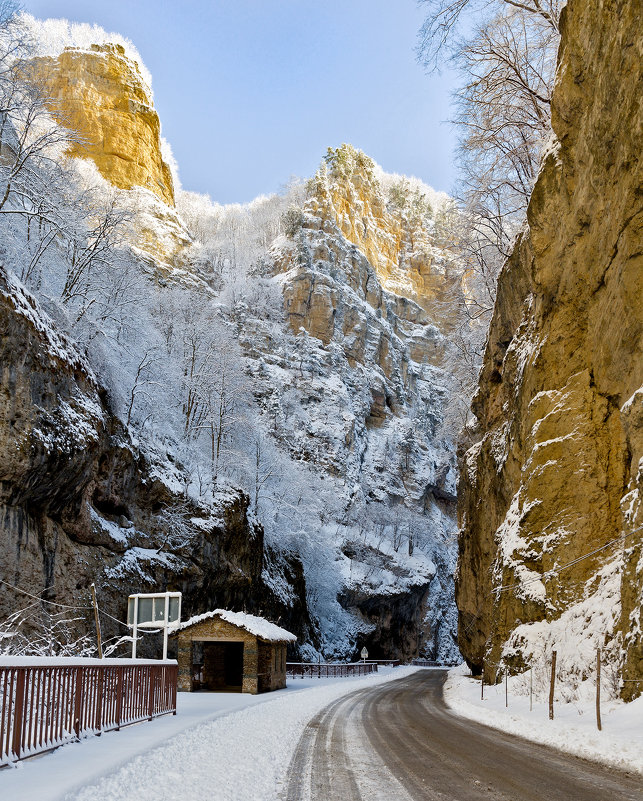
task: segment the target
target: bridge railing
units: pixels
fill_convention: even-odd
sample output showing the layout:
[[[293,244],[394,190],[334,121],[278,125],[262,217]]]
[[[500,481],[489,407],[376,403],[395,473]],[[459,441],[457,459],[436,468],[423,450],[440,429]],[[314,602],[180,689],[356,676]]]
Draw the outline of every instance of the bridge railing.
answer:
[[[324,678],[358,676],[368,675],[378,671],[378,666],[375,662],[339,663],[310,663],[286,662],[286,675],[291,677],[312,678]]]
[[[170,713],[176,714],[177,666],[175,661],[157,661],[118,659],[45,659],[26,657],[1,657],[0,662],[0,766],[52,749],[71,741]]]

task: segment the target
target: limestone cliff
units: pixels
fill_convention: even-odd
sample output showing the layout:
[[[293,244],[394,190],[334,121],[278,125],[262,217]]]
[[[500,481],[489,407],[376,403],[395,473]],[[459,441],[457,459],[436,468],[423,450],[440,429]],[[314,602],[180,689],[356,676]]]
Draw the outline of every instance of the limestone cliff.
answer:
[[[368,156],[350,145],[345,144],[336,149],[329,148],[325,161],[310,184],[311,196],[306,205],[307,212],[324,223],[335,225],[344,237],[361,251],[372,266],[383,289],[402,297],[410,298],[436,315],[438,298],[443,301],[458,279],[454,261],[444,249],[436,246],[434,232],[436,218],[448,202],[447,198],[431,191],[428,187],[412,187],[408,179],[401,177],[396,180],[382,172]],[[386,187],[382,185],[382,179],[388,179]],[[448,310],[444,321],[450,318]]]
[[[199,196],[192,211],[178,203],[195,235],[192,239],[174,202],[170,177],[161,155],[158,120],[137,62],[118,44],[89,44],[86,31],[69,30],[73,45],[61,51],[58,37],[32,62],[36,72],[50,88],[52,112],[87,140],[72,151],[80,183],[114,198],[133,214],[118,268],[128,271],[136,313],[93,320],[80,328],[99,381],[85,362],[74,372],[75,347],[59,362],[44,361],[50,329],[31,298],[37,336],[15,312],[20,287],[5,291],[2,390],[7,406],[0,445],[5,522],[0,531],[5,548],[0,577],[57,601],[95,581],[104,610],[122,621],[124,598],[131,590],[182,588],[186,615],[222,605],[264,612],[299,633],[305,656],[356,657],[363,645],[380,658],[424,656],[452,662],[458,659],[453,595],[455,476],[454,448],[441,427],[449,391],[451,306],[460,291],[453,256],[437,245],[436,226],[444,198],[416,181],[383,174],[368,157],[347,145],[329,153],[283,237],[281,198],[262,199],[246,207],[215,207]],[[226,392],[234,394],[233,426],[225,422],[226,472],[215,473],[214,414]],[[54,258],[45,279],[29,285],[63,326],[74,316],[47,294],[66,266]],[[204,416],[190,429],[188,416],[195,396]],[[20,598],[12,595],[0,612],[14,611]],[[265,201],[269,213],[252,219],[252,213]],[[193,369],[204,353],[203,373]]]
[[[613,664],[622,663],[623,695],[633,697],[643,689],[643,643],[641,629],[643,566],[641,486],[643,447],[643,277],[640,143],[643,127],[640,99],[643,94],[642,45],[638,4],[571,0],[563,13],[559,66],[552,107],[553,134],[528,208],[528,226],[502,272],[479,387],[472,406],[478,421],[479,441],[465,454],[460,479],[460,554],[457,581],[460,648],[470,664],[495,676],[500,658],[517,670],[539,658],[538,650],[565,649],[569,671],[587,675],[596,645],[606,648]]]
[[[384,658],[424,656],[455,661],[452,592],[455,460],[453,448],[440,428],[448,396],[449,328],[424,303],[432,297],[431,281],[440,287],[450,283],[449,270],[456,272],[450,255],[433,244],[431,212],[416,226],[415,235],[432,255],[422,262],[426,283],[410,261],[404,215],[387,208],[386,195],[369,157],[345,145],[339,151],[342,171],[325,163],[308,187],[309,196],[300,212],[289,216],[288,235],[277,238],[264,265],[282,294],[286,325],[262,320],[248,307],[240,321],[240,340],[247,356],[266,431],[294,462],[314,465],[320,494],[332,489],[322,513],[327,522],[313,535],[333,558],[321,585],[311,569],[308,591],[320,593],[314,605],[328,635],[324,644],[327,655],[355,656],[364,643],[372,654]],[[331,605],[338,600],[349,616],[343,615]],[[325,595],[331,580],[335,596]],[[386,253],[377,244],[390,242]]]
[[[31,604],[20,588],[51,602],[77,605],[74,636],[93,631],[88,586],[95,581],[101,609],[113,617],[102,618],[105,637],[126,635],[127,631],[113,619],[125,620],[127,594],[135,591],[182,590],[186,615],[221,606],[259,610],[283,619],[304,639],[311,639],[311,625],[301,600],[305,595],[301,566],[295,558],[281,559],[264,552],[262,527],[248,517],[248,496],[228,487],[207,507],[185,500],[176,488],[181,466],[172,454],[142,454],[127,430],[111,413],[105,394],[84,357],[41,310],[35,298],[0,267],[0,581],[0,620],[26,607],[24,633],[39,631],[48,612],[58,612],[58,606]],[[272,572],[293,589],[293,602],[287,607],[264,582],[261,573],[270,558]],[[159,642],[143,644],[143,653],[157,653]],[[179,509],[181,518],[168,519],[166,509]],[[181,519],[189,524],[180,537],[176,536]]]
[[[128,58],[122,45],[106,43],[92,45],[90,49],[66,47],[58,57],[40,57],[32,61],[37,78],[43,79],[48,91],[51,111],[61,124],[80,134],[81,140],[71,148],[72,155],[91,158],[105,179],[118,188],[131,189],[136,186],[148,189],[166,204],[174,206],[174,190],[170,168],[161,155],[160,122],[152,102],[150,91],[142,77],[137,63]]]
[[[175,208],[174,187],[170,168],[163,156],[160,120],[154,107],[150,90],[143,75],[145,69],[119,44],[104,42],[84,47],[67,46],[59,54],[34,57],[29,63],[30,77],[46,88],[49,108],[55,119],[78,136],[68,149],[68,154],[79,159],[91,160],[99,176],[87,169],[83,170],[84,180],[97,191],[105,191],[100,178],[120,191],[117,203],[132,218],[132,226],[122,235],[150,272],[165,279],[175,277],[185,283],[195,280],[183,270],[182,257],[192,242]]]

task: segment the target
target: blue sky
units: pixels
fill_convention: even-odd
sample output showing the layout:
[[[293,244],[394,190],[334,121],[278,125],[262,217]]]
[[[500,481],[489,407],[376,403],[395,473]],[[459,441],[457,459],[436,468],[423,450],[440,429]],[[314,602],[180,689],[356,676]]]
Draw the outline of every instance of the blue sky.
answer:
[[[23,0],[22,8],[40,18],[63,17],[74,21],[95,23],[132,39],[152,74],[156,108],[160,114],[164,135],[172,145],[184,188],[207,193],[218,202],[241,202],[276,191],[293,175],[305,177],[313,174],[327,148],[348,141],[378,161],[386,171],[416,175],[437,189],[450,191],[454,180],[454,135],[447,121],[454,78],[448,71],[428,76],[415,59],[414,48],[423,13],[414,0],[196,0],[113,0],[97,3],[86,0]]]

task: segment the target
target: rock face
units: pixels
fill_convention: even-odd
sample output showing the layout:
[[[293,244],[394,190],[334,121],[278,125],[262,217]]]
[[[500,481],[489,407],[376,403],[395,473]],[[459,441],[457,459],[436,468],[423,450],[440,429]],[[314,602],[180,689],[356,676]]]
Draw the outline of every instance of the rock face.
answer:
[[[455,457],[453,447],[439,431],[448,394],[448,329],[427,309],[434,287],[449,284],[450,255],[435,246],[430,231],[431,221],[426,219],[413,228],[405,211],[388,208],[386,193],[368,156],[342,145],[309,185],[309,197],[289,236],[276,240],[266,267],[283,296],[286,325],[262,322],[249,308],[240,322],[240,341],[248,359],[266,430],[294,462],[314,465],[321,491],[331,494],[323,512],[328,523],[311,536],[327,538],[324,547],[333,557],[315,602],[316,612],[332,640],[322,643],[327,656],[356,656],[364,643],[372,655],[384,658],[407,658],[420,655],[452,661],[458,658],[454,637],[453,568],[455,557],[451,533],[455,528]],[[410,228],[432,256],[422,261],[425,285],[411,259]],[[334,595],[328,598],[324,586],[332,583]],[[338,599],[347,616],[331,606]],[[378,243],[391,245],[384,253]]]
[[[376,167],[370,158],[350,145],[345,144],[336,149],[329,149],[325,162],[311,183],[313,191],[305,209],[323,223],[336,225],[344,238],[355,245],[373,267],[381,288],[402,297],[410,298],[421,305],[429,307],[434,315],[436,311],[434,300],[443,298],[456,279],[448,274],[453,265],[446,256],[445,251],[436,246],[431,231],[434,226],[427,223],[437,212],[427,195],[403,178],[389,187],[388,193],[383,192]]]
[[[47,357],[57,336],[33,299],[5,278],[0,392],[5,401],[0,438],[2,505],[0,577],[53,601],[83,595],[95,580],[102,609],[122,621],[129,592],[169,588],[183,591],[183,616],[222,606],[268,615],[299,635],[306,656],[355,657],[364,644],[374,656],[386,658],[422,656],[456,662],[454,589],[455,453],[441,427],[448,396],[450,298],[458,289],[452,256],[436,245],[435,222],[440,198],[418,182],[384,176],[367,156],[346,145],[330,153],[307,191],[307,203],[289,237],[281,236],[253,263],[242,263],[259,286],[249,304],[252,287],[226,293],[221,270],[231,270],[220,244],[200,254],[175,207],[170,172],[161,155],[159,122],[139,68],[120,45],[95,44],[35,58],[32,66],[50,88],[52,113],[83,136],[87,143],[73,148],[79,183],[107,193],[132,215],[125,233],[128,265],[153,280],[138,284],[145,314],[135,346],[161,352],[170,326],[158,332],[152,323],[161,296],[176,299],[189,287],[206,305],[211,303],[242,346],[237,369],[253,415],[254,471],[244,463],[248,442],[227,474],[253,488],[252,511],[247,493],[225,484],[189,500],[189,470],[179,463],[186,443],[149,429],[136,431],[140,446],[110,410],[107,393],[70,343],[62,343],[58,360]],[[116,408],[127,383],[111,351],[94,356]],[[15,591],[0,603],[0,613],[17,609]],[[264,247],[282,227],[277,212]],[[210,270],[217,264],[218,281],[200,270],[200,257]],[[110,618],[104,635],[125,634]],[[214,228],[223,210],[219,208],[205,223]],[[277,489],[263,489],[263,469]],[[229,230],[236,249],[239,231]],[[27,319],[15,305],[33,311]],[[83,630],[93,630],[90,614]]]
[[[74,614],[76,635],[93,631],[88,584],[96,582],[99,604],[106,613],[124,621],[128,593],[177,589],[184,593],[184,617],[216,606],[260,610],[280,618],[304,639],[315,640],[305,605],[305,584],[298,560],[271,558],[272,573],[300,592],[286,606],[261,579],[265,563],[262,528],[248,519],[248,496],[232,488],[222,493],[212,508],[201,509],[191,503],[182,512],[193,524],[183,540],[173,538],[176,526],[164,519],[163,510],[184,503],[167,474],[168,454],[156,464],[140,453],[121,424],[111,415],[104,393],[85,360],[65,337],[59,335],[31,295],[0,269],[0,578],[7,583],[0,594],[0,617],[4,619],[30,603],[15,587],[23,587],[49,601],[83,607]],[[110,618],[102,618],[104,637],[123,636],[128,631]],[[152,638],[144,644],[142,654],[157,654],[159,643]],[[39,609],[31,612],[36,630],[42,625]],[[42,605],[43,610],[58,611],[58,607]],[[31,630],[28,616],[24,631]]]
[[[641,485],[643,448],[643,279],[640,142],[643,130],[640,20],[636,3],[570,1],[563,13],[559,68],[552,109],[554,133],[528,208],[528,226],[500,276],[497,299],[478,390],[472,407],[479,423],[479,441],[465,454],[460,479],[460,550],[457,584],[460,647],[469,664],[494,676],[500,658],[516,669],[534,661],[538,650],[560,647],[564,639],[578,673],[587,672],[598,646],[605,647],[614,663],[622,662],[623,679],[643,676],[641,616],[643,569]],[[643,686],[632,680],[623,685],[626,698],[639,694]]]
[[[71,148],[72,155],[92,158],[104,178],[120,189],[131,189],[136,186],[148,189],[169,206],[174,206],[174,189],[170,169],[161,154],[160,123],[152,102],[149,88],[145,84],[137,64],[126,56],[123,46],[109,43],[92,45],[90,49],[66,48],[57,58],[39,57],[32,62],[37,75],[43,77],[51,97],[51,110],[60,123],[80,133],[83,140]]]

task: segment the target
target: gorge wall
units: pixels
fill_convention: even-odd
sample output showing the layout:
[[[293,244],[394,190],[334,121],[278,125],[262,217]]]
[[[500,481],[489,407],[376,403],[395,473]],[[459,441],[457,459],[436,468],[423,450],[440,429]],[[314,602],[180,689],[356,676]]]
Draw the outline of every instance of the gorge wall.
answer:
[[[185,616],[222,606],[265,614],[298,634],[302,657],[351,658],[366,644],[373,656],[405,659],[420,655],[449,662],[457,660],[453,575],[455,556],[455,452],[442,424],[449,393],[450,297],[459,290],[453,255],[437,245],[436,220],[443,198],[425,186],[382,173],[366,155],[347,145],[331,151],[286,225],[277,198],[267,246],[235,261],[222,254],[248,245],[235,238],[254,207],[205,207],[205,240],[229,214],[236,216],[220,252],[189,235],[162,151],[159,122],[141,69],[122,46],[103,41],[39,55],[32,63],[35,76],[49,88],[51,113],[77,131],[84,143],[70,148],[80,185],[111,198],[132,214],[115,268],[105,267],[104,281],[125,279],[137,306],[134,315],[112,332],[87,326],[82,346],[61,334],[73,317],[41,279],[32,281],[33,296],[3,268],[0,319],[2,426],[0,442],[2,507],[0,578],[11,585],[0,604],[4,617],[21,607],[20,587],[56,604],[87,597],[89,584],[95,581],[107,636],[123,634],[114,618],[124,620],[126,596],[134,591],[180,589]],[[204,427],[183,438],[184,352],[169,354],[171,340],[195,351],[220,334],[219,351],[208,355],[220,366],[233,353],[234,432],[227,432],[231,464],[224,480],[212,476],[210,446],[197,441]],[[214,398],[217,370],[208,365],[207,381],[189,388]],[[129,415],[125,400],[149,396],[148,415]],[[47,268],[55,283],[64,267],[64,253]],[[93,624],[88,612],[79,628],[91,633]],[[135,370],[153,353],[143,378]]]
[[[441,426],[448,394],[449,327],[427,307],[437,288],[456,284],[454,258],[436,246],[432,232],[435,213],[425,198],[425,213],[416,221],[391,201],[371,159],[347,144],[330,153],[308,186],[306,202],[289,224],[289,234],[275,239],[265,266],[282,295],[284,318],[278,327],[266,324],[248,309],[240,324],[240,341],[248,358],[266,430],[291,459],[314,467],[319,477],[334,489],[322,515],[328,520],[312,537],[326,538],[326,551],[335,554],[336,596],[347,617],[345,637],[355,655],[364,644],[374,656],[410,658],[416,654],[452,661],[456,659],[452,574],[454,558],[452,534],[455,528],[455,453]],[[339,628],[329,617],[343,614],[321,602],[325,630]]]
[[[24,634],[37,630],[42,620],[20,587],[53,603],[44,607],[46,615],[59,613],[58,603],[76,606],[75,636],[93,630],[93,614],[89,605],[89,585],[95,581],[101,609],[119,620],[125,620],[127,596],[133,592],[182,590],[185,616],[222,606],[263,612],[282,620],[305,641],[315,637],[306,611],[302,566],[295,558],[270,561],[272,571],[294,590],[287,606],[263,581],[262,573],[269,556],[264,554],[263,529],[248,517],[249,496],[229,488],[207,506],[185,501],[166,453],[153,459],[133,442],[129,432],[110,411],[106,395],[83,356],[42,311],[34,298],[0,269],[0,543],[0,578],[7,583],[0,595],[0,619],[24,608]],[[177,518],[169,519],[164,511],[179,505],[191,528],[182,539],[176,535]],[[104,637],[123,636],[128,632],[108,617],[102,619]],[[158,651],[158,642],[143,643],[143,654]]]
[[[588,672],[597,646],[604,647],[613,663],[622,666],[623,693],[628,699],[640,693],[643,658],[641,607],[643,600],[643,556],[641,488],[643,477],[643,263],[642,168],[640,156],[643,80],[639,11],[637,3],[570,1],[563,11],[558,73],[552,104],[553,133],[529,206],[528,225],[500,276],[497,299],[473,410],[478,422],[478,441],[464,456],[460,480],[460,536],[457,587],[460,649],[470,665],[494,678],[500,661],[517,670],[559,649],[563,656],[575,652],[576,671]]]

